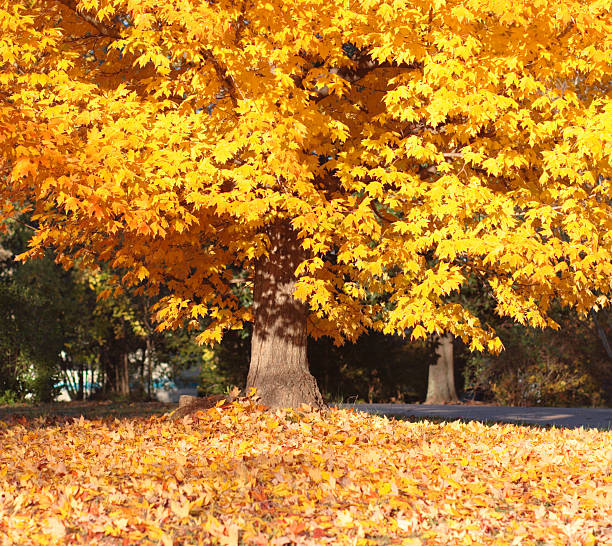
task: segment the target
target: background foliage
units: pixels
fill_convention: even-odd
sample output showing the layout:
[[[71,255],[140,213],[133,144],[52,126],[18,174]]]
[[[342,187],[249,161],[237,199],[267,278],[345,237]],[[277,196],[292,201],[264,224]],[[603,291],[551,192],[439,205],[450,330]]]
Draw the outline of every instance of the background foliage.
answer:
[[[471,396],[494,401],[502,405],[587,406],[611,405],[612,401],[612,360],[606,352],[592,318],[580,319],[575,312],[557,309],[554,315],[560,326],[559,330],[539,330],[508,323],[502,323],[496,327],[506,349],[496,357],[479,353],[465,355],[467,363],[464,370],[465,387]],[[599,322],[609,338],[612,330],[607,313],[600,313]]]
[[[148,372],[145,368],[147,339],[151,341],[151,357],[157,363],[162,359],[168,364],[167,373],[171,377],[180,370],[200,363],[202,352],[185,333],[153,333],[146,298],[136,296],[128,291],[100,300],[99,293],[108,288],[107,276],[103,272],[95,274],[74,268],[66,269],[56,263],[54,255],[49,251],[38,259],[25,262],[16,261],[15,257],[25,251],[32,236],[31,219],[24,214],[15,221],[7,221],[0,236],[0,402],[12,402],[27,399],[34,401],[51,401],[63,385],[73,399],[94,396],[106,398],[120,396],[145,397],[150,394]],[[118,379],[123,355],[128,357],[129,390],[122,393]]]

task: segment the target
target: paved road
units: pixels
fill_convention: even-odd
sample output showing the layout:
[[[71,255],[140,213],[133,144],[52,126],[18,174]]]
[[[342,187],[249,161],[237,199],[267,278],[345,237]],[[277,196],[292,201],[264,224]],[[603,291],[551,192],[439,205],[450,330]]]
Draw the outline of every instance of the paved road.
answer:
[[[573,428],[583,427],[605,430],[612,430],[612,409],[590,408],[514,407],[495,406],[485,405],[431,405],[409,404],[342,404],[342,408],[352,408],[370,413],[379,414],[397,418],[413,416],[425,418],[435,418],[447,420],[474,420],[486,422],[501,422],[527,424]]]

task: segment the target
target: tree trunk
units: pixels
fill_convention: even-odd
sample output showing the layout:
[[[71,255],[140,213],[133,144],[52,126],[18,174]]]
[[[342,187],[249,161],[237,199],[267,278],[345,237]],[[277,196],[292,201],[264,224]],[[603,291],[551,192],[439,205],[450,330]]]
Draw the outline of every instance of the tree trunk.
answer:
[[[129,396],[130,392],[129,377],[129,364],[128,353],[126,352],[122,355],[122,359],[120,365],[120,379],[118,387],[119,387],[119,393],[124,396]]]
[[[147,371],[147,398],[151,401],[153,394],[153,344],[151,338],[150,332],[147,333],[146,342],[145,355]]]
[[[79,363],[78,380],[78,388],[77,399],[80,400],[84,400],[85,396],[84,395],[84,366],[82,362]]]
[[[117,393],[116,367],[112,365],[112,360],[110,352],[106,343],[101,350],[101,360],[105,378],[104,385],[104,394]]]
[[[310,373],[307,357],[307,323],[308,309],[306,305],[294,299],[295,277],[294,273],[303,258],[303,253],[296,235],[287,220],[277,221],[269,227],[268,235],[270,239],[269,255],[260,259],[255,269],[253,302],[254,322],[251,346],[251,358],[246,390],[255,387],[262,403],[268,406],[280,408],[298,407],[303,403],[320,409],[325,406],[315,379]]]
[[[425,404],[441,404],[457,402],[458,398],[456,392],[454,378],[453,337],[450,333],[445,335],[438,337],[438,345],[436,351],[438,358],[436,363],[429,366],[428,389]]]

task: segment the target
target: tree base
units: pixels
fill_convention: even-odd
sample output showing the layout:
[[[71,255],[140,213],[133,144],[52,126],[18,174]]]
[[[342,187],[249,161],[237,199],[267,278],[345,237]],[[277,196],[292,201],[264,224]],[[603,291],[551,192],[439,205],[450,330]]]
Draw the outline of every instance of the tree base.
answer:
[[[287,375],[273,378],[259,377],[257,382],[253,384],[247,383],[247,390],[254,387],[261,403],[272,408],[298,408],[302,405],[307,405],[315,409],[324,409],[328,407],[322,398],[315,379],[310,373],[299,373],[301,374]]]

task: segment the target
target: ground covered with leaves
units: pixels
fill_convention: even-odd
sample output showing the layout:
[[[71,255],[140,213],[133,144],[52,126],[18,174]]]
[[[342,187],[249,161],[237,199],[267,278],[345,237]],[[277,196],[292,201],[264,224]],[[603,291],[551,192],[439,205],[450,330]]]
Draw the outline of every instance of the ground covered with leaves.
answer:
[[[8,416],[0,420],[0,543],[5,544],[248,544],[612,544],[612,432],[529,428],[524,426],[392,421],[382,417],[346,411],[267,411],[248,398],[176,419],[166,416],[89,419],[64,416],[31,418]]]

